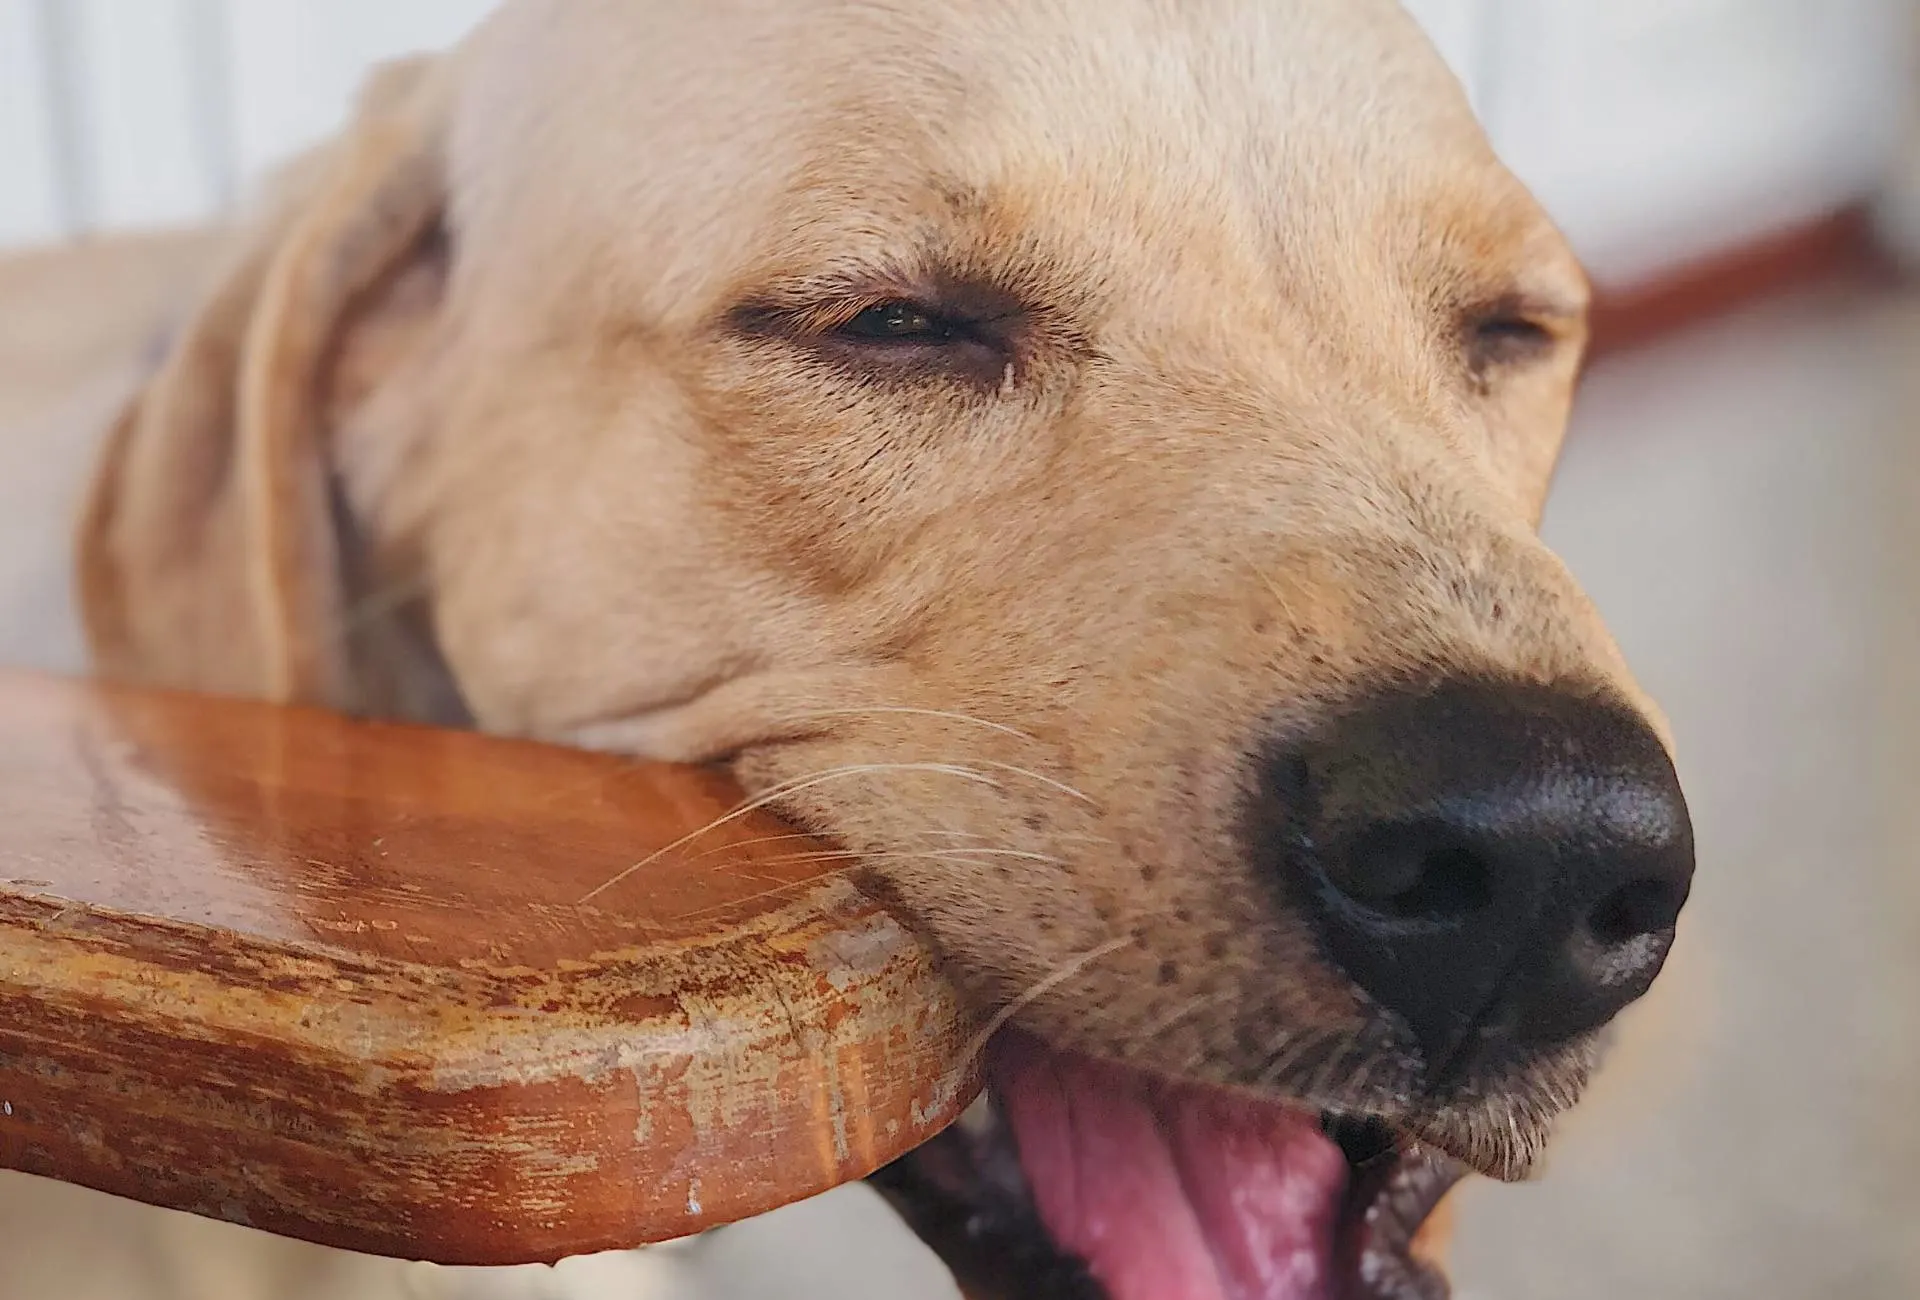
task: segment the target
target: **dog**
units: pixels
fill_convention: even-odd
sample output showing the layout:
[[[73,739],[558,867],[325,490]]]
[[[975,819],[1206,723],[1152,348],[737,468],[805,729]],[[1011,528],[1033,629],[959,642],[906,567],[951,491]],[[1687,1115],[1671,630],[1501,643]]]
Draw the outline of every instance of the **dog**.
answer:
[[[1008,1024],[990,1049],[991,1102],[877,1181],[972,1294],[1154,1300],[1435,1296],[1446,1286],[1422,1230],[1463,1171],[1522,1178],[1589,1077],[1608,1023],[1658,975],[1693,873],[1691,832],[1664,725],[1576,584],[1535,533],[1582,358],[1589,287],[1563,237],[1493,154],[1451,74],[1391,0],[780,0],[511,0],[458,51],[384,69],[346,132],[285,176],[110,437],[78,540],[78,591],[98,667],[112,677],[528,736],[684,763],[727,762],[754,794],[862,855],[861,878],[929,939],[965,994]]]

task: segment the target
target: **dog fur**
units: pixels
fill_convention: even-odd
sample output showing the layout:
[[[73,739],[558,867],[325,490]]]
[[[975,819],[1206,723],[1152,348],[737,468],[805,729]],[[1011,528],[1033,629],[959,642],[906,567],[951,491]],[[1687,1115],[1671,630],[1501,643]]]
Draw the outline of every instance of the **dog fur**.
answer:
[[[681,761],[730,760],[750,787],[855,849],[981,1004],[1020,1003],[1019,1024],[1051,1041],[1195,1079],[1264,1084],[1278,1044],[1307,1035],[1360,1044],[1367,1012],[1245,862],[1236,831],[1251,753],[1376,688],[1439,674],[1485,674],[1615,696],[1654,716],[1587,600],[1535,533],[1585,343],[1586,280],[1552,223],[1493,156],[1458,87],[1408,18],[1387,0],[993,0],[939,7],[894,0],[514,0],[456,53],[385,69],[342,137],[294,167],[237,238],[229,263],[112,435],[80,536],[80,593],[99,667],[118,678],[458,724]],[[1590,1062],[1582,1046],[1435,1123],[1501,1173],[1523,1172]],[[862,352],[833,331],[867,306],[930,296],[978,303],[990,337],[960,358]],[[1359,1079],[1281,1080],[1309,1102],[1355,1104]]]

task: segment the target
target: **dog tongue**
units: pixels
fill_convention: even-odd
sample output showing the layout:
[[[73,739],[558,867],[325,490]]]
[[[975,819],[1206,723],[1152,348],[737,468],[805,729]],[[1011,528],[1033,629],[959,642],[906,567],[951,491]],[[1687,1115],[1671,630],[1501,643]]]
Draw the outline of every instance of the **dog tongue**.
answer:
[[[1334,1239],[1347,1182],[1347,1161],[1311,1118],[1290,1109],[1207,1092],[1149,1084],[1119,1069],[1050,1051],[1022,1037],[1000,1036],[992,1081],[1016,1140],[1037,1210],[1059,1246],[1079,1257],[1115,1300],[1332,1300]]]

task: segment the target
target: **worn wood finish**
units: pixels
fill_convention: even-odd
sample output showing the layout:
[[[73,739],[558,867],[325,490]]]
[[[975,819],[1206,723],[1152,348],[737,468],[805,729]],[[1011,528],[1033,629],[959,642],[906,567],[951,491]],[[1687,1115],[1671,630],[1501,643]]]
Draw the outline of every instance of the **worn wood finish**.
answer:
[[[942,1128],[978,1091],[967,1020],[924,947],[848,879],[844,861],[763,814],[734,819],[596,893],[608,880],[734,807],[739,793],[723,776],[460,733],[353,722],[325,714],[0,674],[0,1164],[338,1247],[449,1263],[520,1263],[667,1239],[766,1210],[863,1175]]]

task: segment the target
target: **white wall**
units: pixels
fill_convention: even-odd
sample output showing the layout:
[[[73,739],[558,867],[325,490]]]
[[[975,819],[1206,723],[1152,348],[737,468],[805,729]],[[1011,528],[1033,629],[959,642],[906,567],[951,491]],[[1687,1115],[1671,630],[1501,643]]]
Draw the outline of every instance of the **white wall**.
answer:
[[[1501,151],[1555,213],[1602,280],[1627,280],[1725,241],[1835,206],[1873,188],[1894,140],[1905,95],[1903,20],[1912,0],[1407,0],[1468,85]],[[332,128],[369,61],[451,42],[490,6],[490,0],[0,0],[0,246],[82,231],[179,222],[213,210],[265,164]]]
[[[47,62],[40,56],[43,46],[36,9],[28,0],[0,0],[0,247],[61,231],[65,221],[54,153],[54,132],[48,116]]]
[[[1910,5],[1902,0],[1479,0],[1481,37],[1470,56],[1478,106],[1502,155],[1547,203],[1601,279],[1629,279],[1721,244],[1822,212],[1871,191],[1881,178],[1904,124]]]
[[[16,245],[90,231],[182,223],[215,211],[263,167],[334,129],[370,62],[451,43],[491,7],[491,0],[0,0],[0,245]]]

